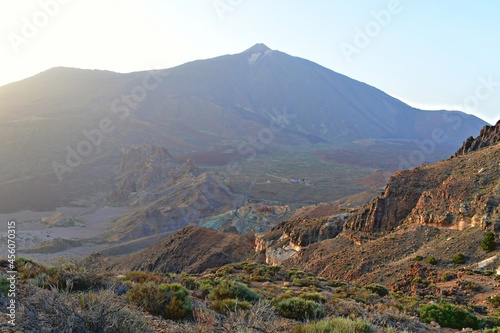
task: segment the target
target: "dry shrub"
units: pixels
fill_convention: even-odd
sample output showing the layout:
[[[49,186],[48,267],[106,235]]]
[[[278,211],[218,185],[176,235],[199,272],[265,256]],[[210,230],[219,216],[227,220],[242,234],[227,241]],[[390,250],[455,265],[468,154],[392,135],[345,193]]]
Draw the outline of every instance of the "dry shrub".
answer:
[[[243,333],[266,332],[281,333],[290,332],[294,326],[291,322],[277,316],[272,306],[269,302],[261,300],[254,304],[249,311],[238,310],[234,312],[230,312],[226,315],[221,315],[209,310],[197,307],[194,313],[195,322],[188,322],[180,324],[179,326],[168,332],[177,333]]]
[[[141,314],[130,307],[110,290],[84,293],[70,293],[56,289],[48,290],[35,287],[31,287],[19,301],[19,325],[23,332],[50,333],[123,333],[150,332],[141,318]]]

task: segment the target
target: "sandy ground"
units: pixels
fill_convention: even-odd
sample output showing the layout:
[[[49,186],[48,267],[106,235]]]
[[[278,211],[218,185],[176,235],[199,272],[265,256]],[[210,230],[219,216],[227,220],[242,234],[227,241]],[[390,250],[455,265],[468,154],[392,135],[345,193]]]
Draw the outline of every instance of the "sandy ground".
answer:
[[[25,211],[9,214],[0,214],[0,225],[4,226],[0,232],[0,256],[7,256],[6,238],[8,221],[16,221],[16,237],[17,249],[22,256],[45,261],[59,256],[72,257],[74,256],[79,257],[88,255],[100,249],[106,248],[109,245],[92,245],[79,247],[60,252],[49,254],[44,254],[22,253],[22,250],[33,248],[43,242],[57,238],[84,240],[96,240],[102,237],[115,219],[130,212],[132,209],[125,207],[61,207],[53,211],[39,212]],[[85,222],[85,226],[55,227],[50,227],[40,222],[41,218],[48,217],[57,212],[61,212]]]

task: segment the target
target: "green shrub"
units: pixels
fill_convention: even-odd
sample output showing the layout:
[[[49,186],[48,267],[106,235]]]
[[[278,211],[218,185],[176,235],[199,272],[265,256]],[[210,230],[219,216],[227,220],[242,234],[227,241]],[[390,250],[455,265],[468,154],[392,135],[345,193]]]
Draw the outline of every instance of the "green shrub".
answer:
[[[293,286],[302,287],[307,287],[316,285],[316,280],[313,278],[309,277],[307,278],[296,278],[292,280],[291,281],[291,282]]]
[[[202,280],[199,283],[198,289],[202,291],[203,292],[203,296],[207,296],[213,290],[215,286],[215,282],[211,279],[210,278],[206,278]]]
[[[326,283],[326,285],[332,287],[336,288],[346,286],[347,284],[347,283],[336,280],[328,279]]]
[[[0,295],[5,296],[7,295],[10,288],[10,281],[8,280],[6,275],[2,274],[0,274]]]
[[[418,256],[415,256],[413,260],[416,261],[421,261],[425,258],[424,257],[420,255],[416,255]]]
[[[224,299],[222,300],[216,300],[211,302],[210,304],[210,308],[222,314],[227,314],[230,312],[236,312],[239,310],[247,310],[251,309],[252,306],[250,302],[245,301],[241,301],[234,299]]]
[[[219,283],[209,294],[209,299],[213,301],[214,300],[232,299],[236,299],[249,302],[254,302],[259,301],[260,297],[253,289],[249,288],[246,284],[233,280],[222,279]]]
[[[488,298],[488,301],[492,304],[494,308],[496,308],[500,307],[500,295],[494,295],[496,296],[492,296]]]
[[[297,325],[291,333],[369,333],[374,332],[374,329],[366,322],[359,319],[353,320],[346,318],[337,318],[330,320],[325,320],[311,323],[307,325]]]
[[[389,294],[389,290],[383,286],[378,284],[370,284],[364,287],[364,288],[369,290],[374,293],[379,295],[381,297],[387,296]]]
[[[452,272],[446,272],[442,274],[441,279],[444,282],[453,280],[457,278],[456,274]]]
[[[276,307],[282,300],[289,299],[295,297],[295,293],[291,290],[286,290],[285,292],[278,295],[272,299],[272,304]]]
[[[313,293],[303,293],[298,296],[298,297],[306,300],[310,300],[319,303],[325,303],[326,301],[325,297],[320,294],[321,293],[315,292]]]
[[[496,246],[495,235],[493,232],[486,232],[486,233],[480,244],[482,249],[486,252],[490,252],[494,250],[495,250]]]
[[[169,319],[178,319],[191,317],[192,313],[192,305],[188,290],[178,283],[171,283],[169,284],[160,284],[159,287],[160,291],[166,295],[165,303],[166,303],[165,309],[163,315],[164,318]]]
[[[297,297],[291,297],[293,298],[286,299],[279,302],[277,308],[279,315],[285,318],[298,320],[313,319],[324,317],[324,313],[321,305],[313,301],[307,300]]]
[[[428,264],[435,265],[437,264],[437,259],[435,257],[431,256],[428,257],[423,261]]]
[[[178,283],[166,284],[162,284],[158,285],[153,282],[137,283],[128,291],[127,296],[129,300],[137,305],[142,307],[147,311],[154,315],[160,315],[167,319],[178,319],[190,317],[192,313],[192,306],[187,289]]]
[[[500,327],[496,327],[492,328],[488,328],[483,331],[483,333],[500,333]]]
[[[424,280],[420,277],[414,277],[416,278],[412,279],[411,283],[412,285],[417,284],[424,284]]]
[[[467,310],[446,302],[442,301],[437,304],[427,304],[420,307],[419,312],[420,318],[425,322],[429,323],[433,321],[436,322],[443,327],[455,328],[456,329],[469,328],[478,329],[481,327],[481,323],[475,315]]]
[[[196,281],[196,279],[192,277],[186,277],[183,282],[184,286],[190,290],[194,290],[198,289],[199,285]]]
[[[463,253],[459,253],[455,255],[451,259],[454,264],[464,264],[465,262],[466,257],[465,256]]]

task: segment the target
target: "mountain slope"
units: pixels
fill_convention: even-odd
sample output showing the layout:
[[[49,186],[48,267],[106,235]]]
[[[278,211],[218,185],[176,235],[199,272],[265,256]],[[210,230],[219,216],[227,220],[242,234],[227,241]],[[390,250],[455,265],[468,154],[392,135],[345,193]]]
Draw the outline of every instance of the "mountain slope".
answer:
[[[212,151],[226,147],[233,148],[232,160],[248,158],[271,144],[306,146],[311,143],[323,143],[333,146],[365,138],[405,140],[417,150],[423,145],[433,148],[425,151],[426,159],[435,160],[449,154],[468,136],[477,132],[485,123],[478,118],[459,112],[427,112],[415,109],[371,86],[354,80],[306,60],[271,50],[264,45],[259,44],[241,53],[192,62],[166,70],[121,74],[104,71],[63,68],[54,68],[27,79],[0,87],[0,157],[1,176],[0,211],[14,211],[26,208],[46,209],[65,204],[97,190],[109,192],[113,168],[119,161],[121,148],[145,144],[163,146],[176,155]]]

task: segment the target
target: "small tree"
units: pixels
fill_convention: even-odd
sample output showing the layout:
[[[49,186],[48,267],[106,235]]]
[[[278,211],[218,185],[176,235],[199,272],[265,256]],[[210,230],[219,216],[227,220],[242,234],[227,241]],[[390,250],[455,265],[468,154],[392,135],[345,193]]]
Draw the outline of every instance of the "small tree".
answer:
[[[487,232],[481,242],[481,247],[485,252],[489,252],[495,250],[496,246],[495,235],[493,232]]]

